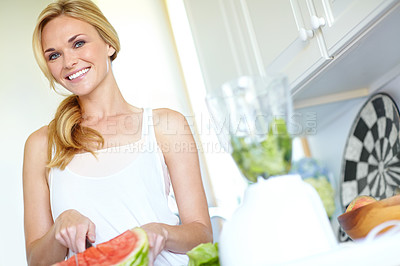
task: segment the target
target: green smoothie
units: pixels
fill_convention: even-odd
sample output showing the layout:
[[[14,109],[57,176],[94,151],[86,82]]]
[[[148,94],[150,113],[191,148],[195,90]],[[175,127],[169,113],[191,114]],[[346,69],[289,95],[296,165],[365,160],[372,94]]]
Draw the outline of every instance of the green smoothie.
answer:
[[[233,149],[232,156],[243,174],[250,182],[256,182],[258,177],[261,176],[265,178],[276,175],[288,174],[291,166],[292,146],[292,140],[287,130],[286,124],[284,119],[274,119],[269,128],[268,133],[262,141],[256,141],[251,136],[239,137],[232,136],[231,141],[232,147]]]

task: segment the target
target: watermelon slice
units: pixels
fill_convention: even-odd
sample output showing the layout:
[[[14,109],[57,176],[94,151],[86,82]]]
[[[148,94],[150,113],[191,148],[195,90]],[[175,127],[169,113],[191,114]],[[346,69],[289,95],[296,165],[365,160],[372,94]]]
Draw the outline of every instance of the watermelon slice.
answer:
[[[77,261],[79,266],[88,266],[92,265],[101,266],[110,266],[114,265],[123,266],[127,265],[142,266],[148,266],[148,259],[149,245],[146,232],[138,227],[131,230],[128,230],[116,237],[95,247],[91,247],[75,256],[69,258],[68,260],[57,263],[56,266],[75,266]]]
[[[104,254],[94,247],[90,247],[83,253],[78,254],[78,255],[83,254],[85,254],[85,257],[86,265],[95,265],[95,264],[99,265],[103,265],[107,264],[108,259],[107,255]]]

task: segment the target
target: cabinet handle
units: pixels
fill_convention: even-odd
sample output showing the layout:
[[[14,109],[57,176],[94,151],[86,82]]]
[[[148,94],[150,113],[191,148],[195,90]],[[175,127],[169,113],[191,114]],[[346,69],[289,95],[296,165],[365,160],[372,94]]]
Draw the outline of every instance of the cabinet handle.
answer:
[[[316,30],[320,28],[321,27],[325,26],[326,23],[325,18],[321,17],[318,17],[314,15],[315,16],[311,16],[311,25],[313,30]]]
[[[304,28],[300,28],[299,31],[299,36],[302,41],[307,41],[307,40],[312,38],[314,36],[314,32],[311,30],[307,30]]]

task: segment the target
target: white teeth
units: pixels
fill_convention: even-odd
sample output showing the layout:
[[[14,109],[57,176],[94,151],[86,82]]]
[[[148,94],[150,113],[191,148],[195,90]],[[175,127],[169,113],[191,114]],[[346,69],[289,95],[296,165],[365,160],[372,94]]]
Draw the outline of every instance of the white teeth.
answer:
[[[75,79],[80,76],[84,74],[89,71],[89,68],[87,68],[82,70],[81,70],[77,72],[76,73],[69,76],[68,75],[69,80],[71,80]]]

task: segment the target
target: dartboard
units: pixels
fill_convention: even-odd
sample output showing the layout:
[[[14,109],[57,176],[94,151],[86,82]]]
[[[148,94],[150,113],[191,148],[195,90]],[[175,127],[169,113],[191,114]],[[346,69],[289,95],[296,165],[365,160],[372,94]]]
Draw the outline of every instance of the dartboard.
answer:
[[[384,93],[380,93],[371,97],[363,106],[359,112],[353,124],[345,147],[342,168],[341,199],[344,209],[357,195],[369,195],[374,197],[378,200],[392,196],[397,193],[400,183],[400,160],[399,121],[399,112],[397,107],[391,97]]]

